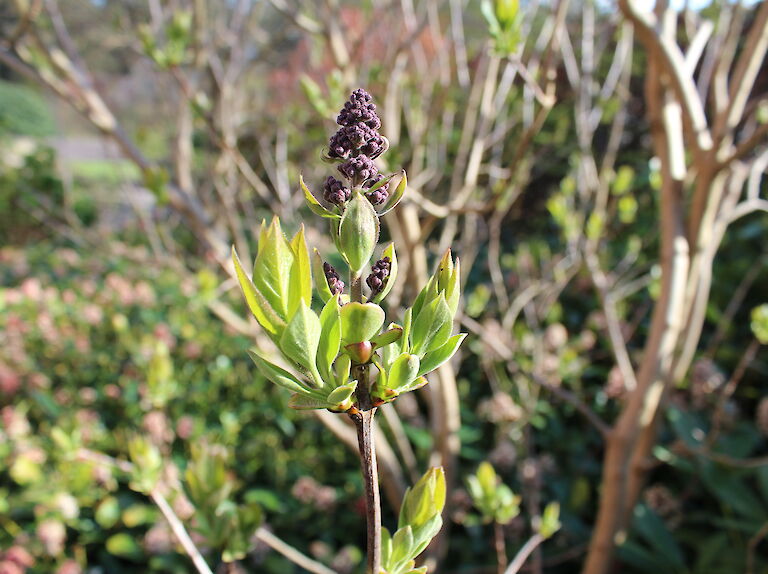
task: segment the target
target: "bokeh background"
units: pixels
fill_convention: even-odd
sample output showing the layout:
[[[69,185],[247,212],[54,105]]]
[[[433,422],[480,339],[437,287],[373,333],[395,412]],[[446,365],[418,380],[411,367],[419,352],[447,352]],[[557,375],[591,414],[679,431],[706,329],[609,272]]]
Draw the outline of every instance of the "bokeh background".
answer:
[[[456,360],[432,376],[431,385],[382,409],[379,435],[385,523],[393,527],[403,490],[433,464],[445,466],[450,489],[442,534],[426,554],[439,573],[499,573],[499,533],[509,560],[534,534],[546,503],[559,501],[561,529],[533,552],[522,571],[557,574],[581,571],[593,550],[610,435],[640,392],[634,374],[653,351],[653,313],[665,300],[665,206],[675,201],[684,225],[712,231],[709,285],[696,307],[701,313],[674,343],[675,370],[659,371],[665,385],[637,461],[623,467],[641,483],[624,501],[627,510],[608,538],[618,543],[614,562],[584,573],[768,573],[768,307],[768,251],[765,188],[768,73],[764,58],[768,11],[763,3],[713,2],[669,9],[583,0],[488,2],[473,0],[264,1],[248,0],[1,0],[0,16],[0,572],[66,573],[191,572],[194,568],[142,481],[155,481],[213,569],[225,572],[306,572],[274,549],[273,535],[337,573],[362,572],[365,528],[354,430],[342,416],[291,411],[286,392],[258,376],[246,349],[266,341],[244,305],[228,259],[230,244],[252,261],[261,222],[276,213],[289,233],[305,222],[310,245],[330,254],[326,224],[307,209],[298,187],[299,173],[316,191],[331,169],[319,159],[339,109],[354,87],[373,93],[390,147],[381,171],[407,170],[409,187],[402,207],[384,218],[383,238],[396,241],[401,272],[388,308],[408,306],[446,247],[462,258],[464,293],[459,328],[470,334]],[[520,514],[495,527],[473,503],[466,481],[485,460],[520,498]],[[698,142],[695,109],[700,109],[721,150],[721,181],[705,174],[716,162]],[[665,22],[658,38],[637,14]],[[689,58],[676,68],[667,67],[666,52]],[[667,163],[663,146],[684,150]],[[681,163],[688,170],[681,180],[669,179]],[[735,117],[720,123],[725,108]]]

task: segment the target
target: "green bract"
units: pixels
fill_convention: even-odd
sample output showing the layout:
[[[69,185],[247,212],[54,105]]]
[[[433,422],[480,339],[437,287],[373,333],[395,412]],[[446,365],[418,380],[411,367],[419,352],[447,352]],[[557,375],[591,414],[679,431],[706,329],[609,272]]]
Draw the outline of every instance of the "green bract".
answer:
[[[348,203],[339,223],[338,232],[338,243],[339,251],[349,265],[351,272],[360,273],[368,265],[378,241],[380,226],[378,217],[372,205],[360,192],[355,190],[351,199]]]

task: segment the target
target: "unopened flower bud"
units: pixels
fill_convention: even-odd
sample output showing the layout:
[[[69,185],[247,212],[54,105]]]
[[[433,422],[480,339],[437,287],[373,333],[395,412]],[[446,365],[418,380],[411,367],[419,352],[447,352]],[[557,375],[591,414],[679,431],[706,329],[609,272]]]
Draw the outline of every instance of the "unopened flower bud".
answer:
[[[389,183],[386,183],[373,192],[365,194],[366,198],[374,205],[379,205],[384,203],[387,199],[389,195],[388,191],[389,187]],[[367,188],[371,188],[382,179],[385,177],[381,174],[378,174],[365,182],[364,187]]]
[[[352,94],[337,117],[337,124],[343,126],[353,125],[357,123],[362,123],[375,130],[381,128],[381,123],[376,113],[376,108],[372,101],[371,95],[362,89],[356,89]]]
[[[324,199],[328,202],[337,205],[342,205],[349,200],[351,193],[349,189],[343,186],[343,183],[331,176],[329,176],[324,183]]]
[[[333,295],[336,295],[342,293],[345,285],[343,281],[341,281],[339,275],[333,266],[326,262],[323,262],[323,270],[330,290]]]
[[[391,264],[389,257],[384,257],[376,262],[371,269],[371,274],[366,279],[367,284],[371,290],[371,297],[373,297],[382,291],[390,274]]]
[[[330,139],[329,144],[328,155],[333,158],[346,159],[351,156],[356,156],[361,154],[366,155],[372,159],[377,157],[386,150],[388,146],[386,140],[375,130],[366,125],[361,123],[341,127]]]
[[[358,155],[360,156],[350,158],[338,167],[339,172],[346,178],[351,181],[354,186],[360,185],[367,180],[378,174],[378,169],[372,160],[367,155]]]

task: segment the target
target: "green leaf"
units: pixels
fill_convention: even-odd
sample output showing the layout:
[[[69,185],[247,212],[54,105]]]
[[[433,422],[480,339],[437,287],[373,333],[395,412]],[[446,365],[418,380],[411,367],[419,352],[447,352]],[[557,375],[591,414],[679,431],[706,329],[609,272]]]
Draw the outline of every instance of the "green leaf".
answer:
[[[383,347],[391,344],[397,341],[402,337],[403,331],[402,327],[394,326],[383,332],[382,333],[371,338],[370,342],[377,347]]]
[[[438,298],[425,305],[413,322],[413,330],[411,334],[412,353],[422,356],[429,352],[439,348],[448,342],[452,328],[453,316],[445,300],[445,296],[442,292]]]
[[[425,550],[429,543],[439,531],[443,523],[442,517],[439,514],[432,517],[420,527],[414,530],[414,541],[412,551],[412,558],[415,558]]]
[[[338,239],[339,251],[349,265],[352,272],[359,274],[368,265],[373,254],[379,237],[379,219],[371,203],[357,191],[353,191],[353,195],[346,208],[339,224]]]
[[[481,4],[481,12],[488,25],[490,35],[494,37],[501,33],[501,27],[497,17],[493,6],[489,0],[484,0]]]
[[[340,312],[342,341],[345,346],[351,344],[368,341],[380,332],[385,319],[385,314],[382,308],[373,303],[367,303],[351,302],[342,306]]]
[[[382,253],[382,258],[388,257],[390,261],[390,271],[388,276],[385,281],[383,289],[376,296],[371,299],[372,302],[377,303],[383,300],[391,290],[397,278],[398,268],[396,255],[394,247],[394,243],[390,243],[384,250]]]
[[[503,27],[508,28],[513,24],[518,13],[519,5],[519,0],[496,0],[495,5],[495,13],[499,22]]]
[[[401,179],[393,193],[391,193],[387,201],[379,212],[379,216],[385,215],[397,206],[403,197],[407,187],[407,178],[406,173],[403,169]]]
[[[430,278],[427,283],[422,289],[414,301],[412,308],[412,313],[413,317],[417,317],[420,313],[424,305],[432,301],[438,297],[439,293],[437,286],[437,280],[434,274]]]
[[[481,488],[484,495],[492,494],[496,488],[498,483],[498,477],[492,465],[488,462],[483,462],[479,467],[477,473],[477,477]]]
[[[633,524],[640,536],[646,540],[652,547],[658,555],[663,556],[664,560],[676,570],[683,570],[685,565],[684,558],[682,552],[664,523],[656,514],[643,504],[641,504],[635,507]]]
[[[320,298],[325,303],[334,296],[330,289],[328,283],[323,267],[323,261],[318,250],[315,248],[313,252],[312,265],[312,274],[316,290]]]
[[[394,361],[387,374],[387,387],[398,391],[411,383],[418,375],[420,361],[418,356],[405,353],[403,353]]]
[[[611,188],[612,193],[618,196],[622,195],[629,191],[633,182],[635,175],[633,168],[627,165],[619,167],[619,168],[615,175]]]
[[[446,301],[453,317],[456,314],[460,300],[461,291],[460,284],[461,273],[460,264],[460,259],[457,257],[452,267],[452,271],[444,287],[446,297]],[[438,288],[442,288],[442,285],[439,281]],[[450,259],[450,249],[448,255]]]
[[[410,352],[410,334],[412,326],[413,310],[409,308],[405,311],[403,322],[403,335],[401,338],[400,348],[400,352]]]
[[[369,188],[367,188],[364,190],[367,195],[376,191],[391,181],[395,174],[391,174],[386,176],[377,182]]]
[[[303,393],[312,392],[313,389],[304,383],[287,371],[265,359],[257,349],[251,349],[249,354],[263,376],[273,383],[297,393]]]
[[[408,524],[406,526],[398,529],[392,539],[392,543],[393,549],[390,562],[395,570],[399,563],[407,562],[412,559],[413,535],[412,529]]]
[[[352,397],[357,387],[357,381],[352,381],[352,382],[338,387],[329,394],[326,400],[331,405],[330,409],[339,412],[344,412],[350,409],[353,405]]]
[[[446,489],[445,476],[442,467],[434,467],[429,469],[413,487],[406,490],[400,512],[398,524],[399,529],[409,524],[414,530],[420,528],[435,516],[440,515],[444,507],[446,496]]]
[[[271,335],[276,336],[285,326],[285,322],[280,318],[267,300],[256,288],[254,284],[244,271],[242,265],[233,245],[232,250],[232,257],[236,272],[237,278],[246,300],[248,306],[254,316],[262,327]]]
[[[763,304],[752,309],[751,314],[751,328],[755,337],[756,337],[761,344],[768,345],[768,304]]]
[[[309,371],[316,379],[317,386],[322,387],[324,383],[317,372],[316,359],[322,327],[319,319],[315,313],[305,305],[302,301],[293,317],[287,326],[280,339],[279,344],[281,351],[289,358]]]
[[[121,513],[119,502],[115,497],[109,496],[100,503],[96,509],[95,516],[96,522],[105,530],[112,528],[119,521]]]
[[[118,533],[108,538],[105,544],[107,551],[112,555],[123,558],[134,559],[140,558],[144,554],[139,544],[134,537],[127,533]]]
[[[281,229],[279,219],[275,217],[269,227],[261,231],[258,252],[254,265],[253,282],[256,288],[268,302],[282,320],[287,322],[290,317],[289,309],[291,278],[291,270],[293,266],[294,255],[291,246]]]
[[[560,506],[558,502],[550,502],[545,508],[542,514],[541,523],[539,528],[539,532],[545,539],[550,538],[560,529],[561,525],[559,520]]]
[[[312,299],[312,275],[310,265],[309,256],[306,244],[303,223],[299,230],[295,235],[290,244],[294,257],[293,264],[291,270],[291,278],[289,292],[289,316],[292,316],[298,306],[299,301],[303,301],[306,306],[310,306]]]
[[[340,307],[338,297],[333,297],[328,300],[321,313],[320,317],[321,331],[317,355],[317,365],[321,375],[326,382],[332,382],[333,378],[331,372],[331,368],[339,352],[341,340]]]
[[[447,342],[436,350],[426,353],[421,362],[418,376],[424,375],[436,369],[452,358],[467,335],[466,333],[460,333],[449,338]]]
[[[303,180],[303,176],[300,176],[300,185],[305,197],[305,199],[310,209],[316,214],[322,217],[334,219],[338,219],[342,216],[327,209],[323,206],[319,202],[310,191]]]
[[[386,567],[389,565],[393,548],[392,547],[392,539],[390,533],[388,529],[382,526],[381,533],[381,545],[382,565]]]
[[[351,360],[349,356],[344,354],[338,356],[334,364],[334,368],[336,373],[336,386],[340,386],[346,384],[350,376],[351,368]]]

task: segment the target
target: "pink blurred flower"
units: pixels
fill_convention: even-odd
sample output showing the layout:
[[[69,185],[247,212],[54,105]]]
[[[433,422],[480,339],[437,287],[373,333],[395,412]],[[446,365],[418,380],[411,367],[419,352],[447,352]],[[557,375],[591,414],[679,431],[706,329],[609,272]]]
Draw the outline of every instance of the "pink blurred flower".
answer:
[[[10,305],[14,305],[18,304],[23,300],[24,296],[20,290],[12,288],[9,288],[4,290],[3,296],[6,304]]]
[[[19,389],[21,385],[21,378],[19,374],[13,370],[10,366],[5,363],[0,361],[0,389],[3,395],[9,396],[15,394]]]
[[[56,571],[56,574],[82,574],[83,570],[80,566],[75,560],[70,559],[62,563]]]
[[[41,283],[39,279],[33,277],[29,277],[22,282],[20,286],[21,292],[27,297],[35,301],[40,301],[42,294],[42,287]]]
[[[165,323],[159,323],[154,330],[154,334],[156,338],[166,344],[169,350],[174,349],[177,343],[177,339],[173,334],[170,326]]]
[[[31,431],[31,426],[25,414],[19,411],[12,406],[6,406],[0,411],[0,415],[5,433],[12,439],[17,439],[28,435]]]
[[[183,440],[187,440],[191,437],[194,430],[194,418],[188,415],[183,415],[178,421],[176,427],[176,432],[179,437]]]
[[[90,325],[97,325],[103,321],[103,313],[100,307],[95,304],[91,303],[84,306],[82,313],[83,319]]]
[[[27,568],[33,566],[35,563],[35,559],[26,549],[19,545],[15,545],[8,549],[5,553],[3,557],[6,561],[12,562],[21,567]]]
[[[148,282],[144,281],[139,281],[134,287],[137,303],[143,306],[148,306],[153,305],[156,301],[156,295],[154,290]]]
[[[43,545],[45,553],[51,556],[58,556],[63,552],[66,539],[66,530],[63,523],[54,519],[46,519],[38,524],[36,531],[37,537]]]

